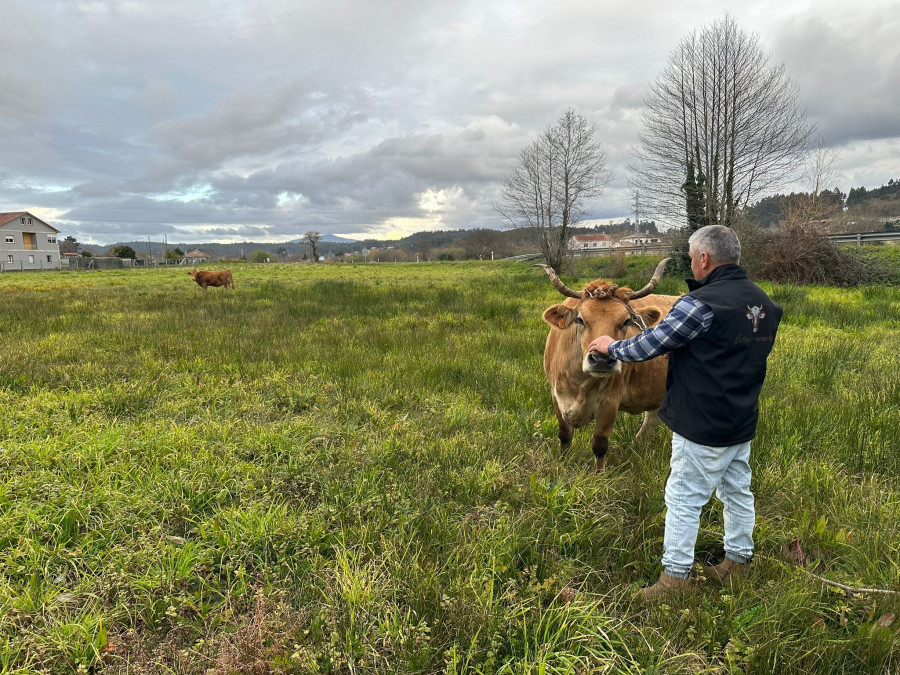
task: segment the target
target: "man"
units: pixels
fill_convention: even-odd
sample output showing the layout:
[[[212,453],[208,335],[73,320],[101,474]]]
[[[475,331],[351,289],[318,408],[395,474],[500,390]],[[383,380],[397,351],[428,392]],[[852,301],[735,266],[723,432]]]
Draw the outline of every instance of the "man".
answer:
[[[657,325],[628,340],[616,341],[607,335],[596,338],[588,348],[625,362],[643,361],[669,353],[666,395],[659,409],[660,419],[673,430],[671,470],[665,489],[666,515],[664,540],[663,571],[657,583],[640,591],[643,601],[653,602],[669,592],[688,588],[701,511],[714,492],[724,506],[724,562],[706,569],[708,577],[723,583],[743,576],[753,553],[754,498],[750,490],[751,472],[748,462],[751,440],[755,437],[759,411],[758,400],[766,372],[766,364],[783,310],[749,279],[739,263],[741,250],[737,235],[729,227],[714,225],[699,229],[688,239],[693,280],[686,280],[690,292],[678,300],[666,317]]]

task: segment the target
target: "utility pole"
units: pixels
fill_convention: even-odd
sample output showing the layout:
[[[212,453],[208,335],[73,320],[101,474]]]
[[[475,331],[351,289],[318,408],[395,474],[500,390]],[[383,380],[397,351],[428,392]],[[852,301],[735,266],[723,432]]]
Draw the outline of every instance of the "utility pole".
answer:
[[[168,259],[168,253],[169,251],[167,241],[167,235],[165,234],[164,233],[165,251],[165,258]]]
[[[148,235],[148,260],[151,265],[153,261],[151,244],[150,242],[150,238]]]

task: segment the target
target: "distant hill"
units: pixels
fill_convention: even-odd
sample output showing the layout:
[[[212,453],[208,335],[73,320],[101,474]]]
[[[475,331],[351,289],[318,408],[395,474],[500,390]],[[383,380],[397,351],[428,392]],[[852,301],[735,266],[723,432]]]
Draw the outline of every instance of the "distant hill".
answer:
[[[848,195],[837,189],[820,191],[817,196],[823,217],[832,222],[834,227],[843,227],[848,230],[865,230],[878,231],[900,215],[900,180],[890,179],[888,184],[868,191],[865,187],[852,188]],[[750,221],[761,227],[768,228],[777,226],[791,211],[800,208],[811,199],[810,193],[777,194],[766,197],[748,207],[746,213]]]
[[[326,257],[345,255],[366,257],[372,249],[391,252],[384,255],[385,260],[452,260],[501,258],[537,250],[535,232],[525,229],[494,230],[490,229],[422,231],[394,240],[375,239],[355,240],[328,234],[323,236],[317,244],[317,253]],[[168,243],[168,250],[177,248],[184,252],[199,249],[214,258],[249,259],[254,252],[264,249],[275,261],[305,260],[311,253],[308,245],[302,238],[283,242],[195,243]],[[639,229],[628,218],[621,223],[591,227],[572,227],[569,234],[608,233],[615,237],[631,234],[638,230],[657,233],[654,221],[642,221]],[[108,250],[117,245],[130,245],[142,258],[150,254],[156,259],[164,258],[166,245],[161,242],[131,241],[119,242],[106,246],[86,245],[95,253]]]
[[[358,240],[351,239],[329,234],[322,234],[320,241],[322,242],[344,244],[353,244],[358,243]],[[305,244],[305,241],[302,237],[297,239],[291,240],[287,243],[296,244]]]
[[[900,179],[896,180],[890,179],[887,185],[882,186],[868,191],[865,187],[852,188],[847,196],[845,205],[849,209],[866,204],[868,202],[896,202],[900,201]]]

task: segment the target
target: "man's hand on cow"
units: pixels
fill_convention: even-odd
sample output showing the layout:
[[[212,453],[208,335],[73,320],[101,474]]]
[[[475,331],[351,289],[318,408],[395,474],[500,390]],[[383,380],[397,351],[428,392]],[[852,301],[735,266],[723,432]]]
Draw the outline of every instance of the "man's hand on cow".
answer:
[[[611,343],[615,341],[611,336],[603,335],[593,340],[589,346],[588,351],[597,351],[603,354],[608,354],[608,348]]]

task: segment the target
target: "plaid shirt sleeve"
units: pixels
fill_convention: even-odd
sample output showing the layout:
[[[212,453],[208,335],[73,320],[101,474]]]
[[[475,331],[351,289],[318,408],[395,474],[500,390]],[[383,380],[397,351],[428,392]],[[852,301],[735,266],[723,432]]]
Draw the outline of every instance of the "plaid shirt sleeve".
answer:
[[[610,355],[623,362],[634,362],[645,361],[670,352],[688,343],[708,330],[713,318],[713,310],[699,300],[688,295],[680,298],[660,323],[630,339],[612,342],[608,349]]]

